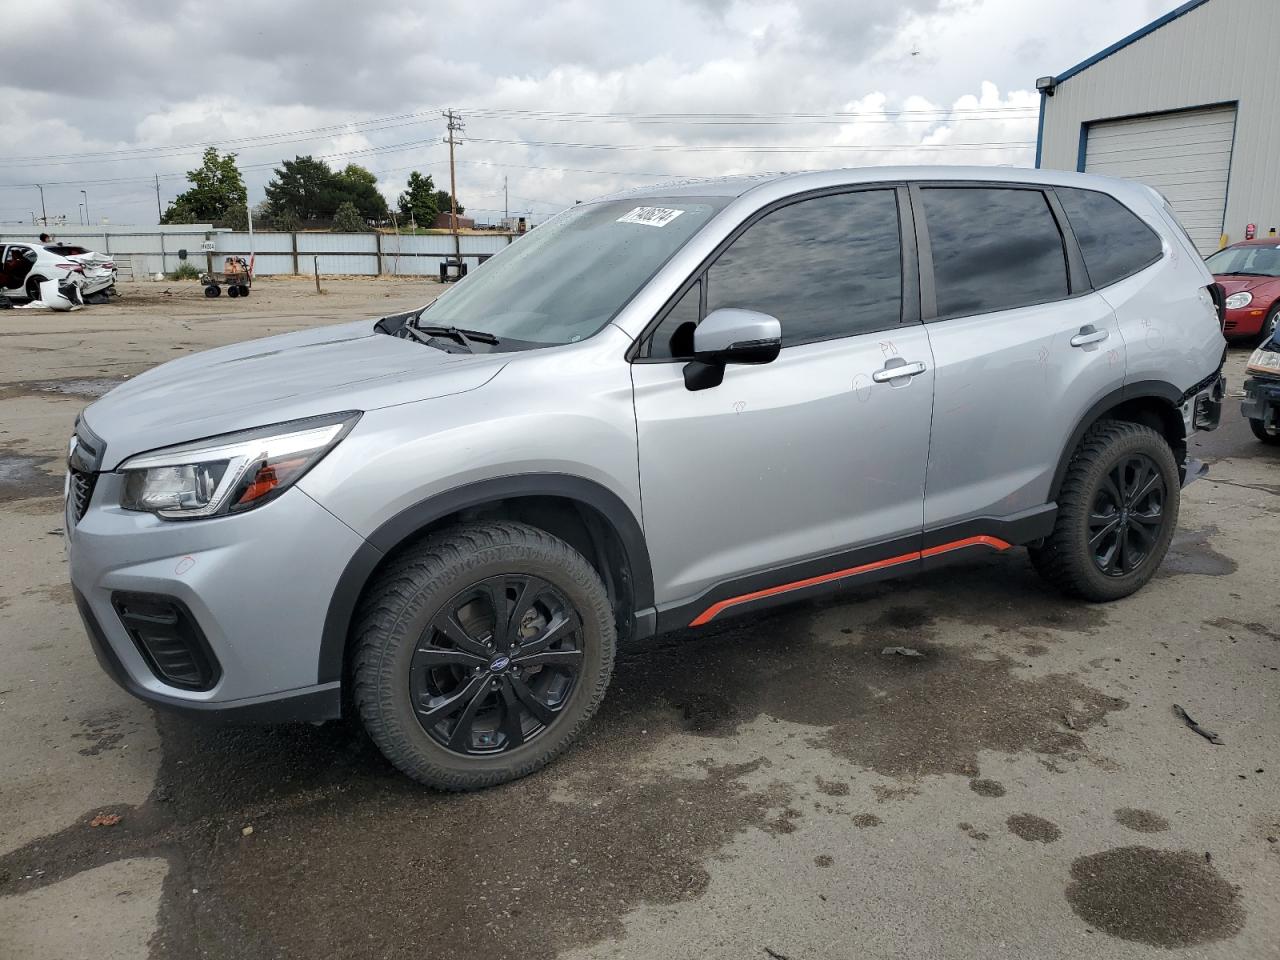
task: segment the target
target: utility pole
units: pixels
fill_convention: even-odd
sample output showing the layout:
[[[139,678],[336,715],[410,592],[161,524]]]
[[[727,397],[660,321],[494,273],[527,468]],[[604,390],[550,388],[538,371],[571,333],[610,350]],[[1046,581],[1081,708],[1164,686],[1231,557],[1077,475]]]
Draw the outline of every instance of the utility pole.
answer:
[[[44,226],[48,226],[47,212],[45,206],[45,202],[42,185],[38,184],[36,185],[40,193],[41,201],[42,222]]]
[[[157,204],[158,218],[158,223],[162,223],[163,218],[163,214],[161,206],[160,189],[158,178],[158,172],[155,176],[155,187]]]
[[[458,219],[456,197],[456,176],[454,155],[455,143],[455,133],[463,132],[464,124],[460,117],[456,116],[452,108],[446,111],[449,151],[451,224],[454,241],[455,257],[459,278],[461,277],[461,267],[460,240],[458,230]]]
[[[84,197],[83,204],[84,202],[85,222],[86,226],[91,224],[87,195],[87,191],[83,189],[80,191]]]
[[[504,174],[504,221],[509,220],[509,209],[508,186],[508,177]]]

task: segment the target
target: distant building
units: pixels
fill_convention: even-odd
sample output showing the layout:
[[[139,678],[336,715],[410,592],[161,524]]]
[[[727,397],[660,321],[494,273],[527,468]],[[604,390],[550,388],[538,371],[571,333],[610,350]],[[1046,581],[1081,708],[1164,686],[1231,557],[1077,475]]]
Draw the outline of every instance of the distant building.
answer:
[[[431,225],[431,229],[453,229],[452,219],[452,215],[449,211],[445,211],[438,214],[436,218]],[[460,215],[457,218],[457,229],[475,229],[475,219]]]
[[[1036,166],[1080,171],[1143,181],[1163,193],[1203,255],[1218,248],[1224,235],[1229,243],[1244,238],[1251,223],[1260,237],[1280,222],[1280,72],[1275,63],[1280,38],[1280,0],[1191,0],[1063,73],[1036,81],[1042,95]]]

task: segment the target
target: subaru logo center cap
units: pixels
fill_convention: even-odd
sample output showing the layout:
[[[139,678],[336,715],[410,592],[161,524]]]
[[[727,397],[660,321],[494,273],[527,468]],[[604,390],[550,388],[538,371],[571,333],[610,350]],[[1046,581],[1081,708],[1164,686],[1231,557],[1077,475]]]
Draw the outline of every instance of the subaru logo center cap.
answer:
[[[493,672],[499,672],[507,668],[511,661],[510,657],[504,655],[496,658],[489,665],[489,669]]]

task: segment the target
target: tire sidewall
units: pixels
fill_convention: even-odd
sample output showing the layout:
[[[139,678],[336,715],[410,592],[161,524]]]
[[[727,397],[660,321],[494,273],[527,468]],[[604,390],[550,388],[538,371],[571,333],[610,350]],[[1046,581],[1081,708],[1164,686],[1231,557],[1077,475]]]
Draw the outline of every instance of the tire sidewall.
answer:
[[[614,635],[612,620],[600,617],[600,599],[585,576],[596,577],[583,559],[582,570],[566,570],[566,565],[522,544],[505,544],[476,551],[463,566],[441,570],[403,603],[388,634],[382,638],[382,657],[391,659],[390,670],[379,669],[373,700],[418,757],[444,774],[499,782],[537,769],[567,747],[598,704],[601,688],[611,672]],[[449,752],[421,727],[411,701],[409,679],[413,653],[432,619],[450,599],[483,579],[504,574],[524,574],[539,577],[557,589],[574,608],[580,620],[583,663],[572,694],[552,727],[518,748],[490,756],[463,756]]]
[[[1175,534],[1179,515],[1181,483],[1176,462],[1167,444],[1152,431],[1145,430],[1118,438],[1086,471],[1083,486],[1087,494],[1076,507],[1077,516],[1072,517],[1072,548],[1082,560],[1081,572],[1089,581],[1090,588],[1097,595],[1117,599],[1133,593],[1152,578],[1162,563]],[[1119,577],[1108,576],[1096,567],[1088,540],[1088,519],[1102,481],[1121,459],[1141,453],[1150,458],[1160,472],[1166,487],[1166,496],[1163,508],[1165,519],[1156,543],[1138,569]]]

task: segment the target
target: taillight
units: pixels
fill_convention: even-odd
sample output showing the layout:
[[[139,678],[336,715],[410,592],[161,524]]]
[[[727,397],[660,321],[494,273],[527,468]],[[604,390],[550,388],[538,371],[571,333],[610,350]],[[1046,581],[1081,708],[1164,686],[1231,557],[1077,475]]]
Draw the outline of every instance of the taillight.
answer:
[[[59,263],[54,265],[56,269],[66,270],[83,273],[84,269],[82,265],[75,263]]]

